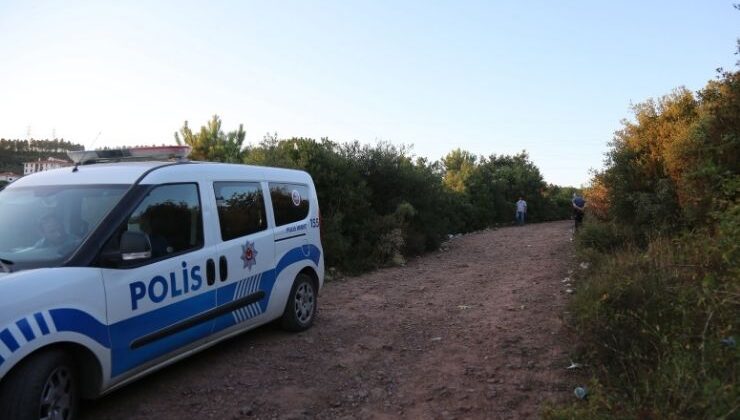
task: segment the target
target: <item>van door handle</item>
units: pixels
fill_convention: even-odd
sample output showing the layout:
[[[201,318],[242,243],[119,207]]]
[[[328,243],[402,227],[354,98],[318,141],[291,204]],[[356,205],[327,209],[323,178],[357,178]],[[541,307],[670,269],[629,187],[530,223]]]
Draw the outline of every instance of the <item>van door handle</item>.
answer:
[[[225,256],[220,256],[219,261],[219,269],[220,279],[222,282],[226,280],[228,276],[228,267],[227,260]]]
[[[215,263],[212,259],[208,259],[207,261],[206,268],[206,273],[207,283],[209,286],[214,284],[215,282]]]

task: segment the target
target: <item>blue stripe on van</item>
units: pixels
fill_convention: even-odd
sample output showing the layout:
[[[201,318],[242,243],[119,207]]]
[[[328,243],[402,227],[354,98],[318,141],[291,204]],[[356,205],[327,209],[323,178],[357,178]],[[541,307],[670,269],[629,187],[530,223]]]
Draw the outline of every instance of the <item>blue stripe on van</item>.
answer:
[[[15,352],[19,348],[19,344],[8,329],[4,329],[0,334],[0,340],[2,340],[11,352]]]
[[[237,298],[237,282],[225,286],[110,325],[105,325],[89,314],[81,310],[68,308],[54,309],[49,311],[53,324],[59,332],[75,332],[89,337],[104,347],[111,349],[111,377],[115,377],[154,359],[210,334],[232,326],[236,324],[236,317],[230,313],[216,319],[212,322],[206,322],[136,349],[131,349],[130,345],[133,340],[158,329],[167,327],[183,320],[183,314],[198,313],[213,307],[215,302],[219,305],[227,304]],[[255,304],[264,312],[268,305],[277,276],[290,265],[303,260],[311,260],[318,266],[321,252],[315,245],[305,245],[289,251],[279,260],[274,269],[261,273],[256,289],[265,293],[265,297]],[[6,328],[0,332],[0,339],[13,353],[20,347],[10,331]],[[50,329],[41,312],[35,313],[34,317],[43,335],[49,334]],[[34,334],[27,320],[23,319],[16,323],[28,340],[28,333]],[[246,311],[250,317],[258,315],[257,307]],[[0,365],[5,361],[0,356]]]
[[[300,247],[294,248],[287,252],[283,256],[278,262],[274,270],[269,270],[262,273],[257,290],[265,291],[265,297],[255,304],[259,306],[259,310],[251,313],[249,310],[241,311],[241,315],[236,317],[231,313],[222,316],[216,319],[214,326],[214,332],[218,332],[259,315],[266,311],[276,279],[283,270],[294,263],[307,259],[313,261],[318,266],[321,254],[319,248],[314,245],[307,244]],[[238,298],[236,289],[238,284],[245,282],[249,282],[252,277],[249,277],[238,282],[219,289],[217,302],[219,306],[230,302]],[[244,295],[244,293],[239,293],[239,295]]]
[[[216,290],[211,290],[181,301],[173,303],[164,307],[123,320],[110,325],[110,334],[112,339],[111,356],[111,377],[114,377],[147,362],[209,335],[212,331],[212,323],[207,321],[140,347],[132,349],[131,344],[134,340],[158,330],[163,329],[185,319],[189,316],[196,315],[214,307]]]
[[[85,312],[77,309],[54,309],[49,312],[58,332],[74,332],[82,334],[94,340],[106,348],[110,348],[110,339],[108,330],[108,326],[104,325],[92,316]]]
[[[35,339],[35,335],[32,330],[27,320],[27,319],[24,318],[16,322],[16,324],[24,336],[26,340],[27,341],[31,341]]]
[[[46,335],[50,332],[46,322],[42,314],[40,313],[36,313],[35,312],[34,317],[38,324],[41,331],[42,335]]]

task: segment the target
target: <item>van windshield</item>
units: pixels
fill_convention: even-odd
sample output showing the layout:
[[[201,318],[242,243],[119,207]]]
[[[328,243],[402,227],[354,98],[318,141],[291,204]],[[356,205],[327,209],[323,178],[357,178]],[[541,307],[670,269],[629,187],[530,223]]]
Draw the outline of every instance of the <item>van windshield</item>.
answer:
[[[72,185],[7,188],[0,192],[0,260],[3,264],[5,271],[57,266],[66,261],[85,239],[120,200],[129,185]]]

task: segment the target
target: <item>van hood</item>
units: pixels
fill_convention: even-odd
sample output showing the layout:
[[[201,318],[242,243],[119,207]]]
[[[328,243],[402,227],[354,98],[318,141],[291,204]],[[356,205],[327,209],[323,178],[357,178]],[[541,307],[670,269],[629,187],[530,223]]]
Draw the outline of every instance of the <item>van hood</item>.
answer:
[[[0,283],[3,283],[7,281],[12,281],[19,277],[23,277],[31,273],[36,272],[42,270],[47,270],[46,268],[40,269],[35,268],[33,269],[26,269],[14,270],[10,272],[4,272],[0,267]]]
[[[4,282],[5,280],[9,280],[16,277],[21,273],[25,273],[29,271],[27,270],[13,271],[9,273],[4,271],[0,268],[0,282]]]

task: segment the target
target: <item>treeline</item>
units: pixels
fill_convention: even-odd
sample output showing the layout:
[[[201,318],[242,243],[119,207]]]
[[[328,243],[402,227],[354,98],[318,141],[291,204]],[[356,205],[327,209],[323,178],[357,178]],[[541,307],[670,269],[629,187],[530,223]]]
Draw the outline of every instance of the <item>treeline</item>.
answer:
[[[588,220],[577,239],[580,257],[592,263],[587,270],[577,270],[577,294],[571,305],[572,320],[580,336],[580,358],[593,368],[590,400],[548,412],[553,418],[736,418],[740,415],[738,373],[740,326],[740,164],[740,72],[724,72],[696,94],[681,88],[659,99],[647,101],[634,107],[634,117],[616,133],[605,170],[595,175],[586,193],[589,210]]]
[[[305,138],[278,139],[276,135],[266,137],[260,144],[243,148],[244,132],[242,127],[228,133],[222,132],[220,119],[216,116],[198,132],[193,132],[186,123],[176,136],[177,143],[186,143],[193,148],[191,159],[232,162],[301,169],[310,173],[316,185],[321,209],[323,242],[327,265],[344,272],[355,273],[388,264],[402,264],[406,258],[434,249],[450,234],[467,232],[501,224],[512,224],[515,212],[514,204],[521,195],[529,202],[529,221],[554,220],[568,218],[570,214],[570,197],[575,190],[545,184],[541,174],[525,153],[512,156],[496,155],[477,157],[460,150],[453,151],[440,161],[431,162],[423,158],[415,158],[406,147],[382,143],[372,146],[356,142],[341,144],[325,139],[317,140]]]
[[[53,157],[61,159],[68,159],[66,152],[72,150],[84,150],[84,146],[60,139],[46,140],[16,140],[4,138],[0,140],[0,172],[10,171],[19,174],[23,174],[23,163],[41,158]]]

